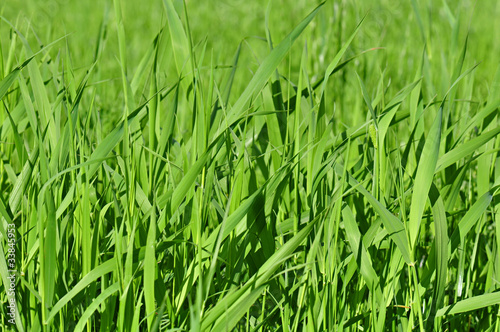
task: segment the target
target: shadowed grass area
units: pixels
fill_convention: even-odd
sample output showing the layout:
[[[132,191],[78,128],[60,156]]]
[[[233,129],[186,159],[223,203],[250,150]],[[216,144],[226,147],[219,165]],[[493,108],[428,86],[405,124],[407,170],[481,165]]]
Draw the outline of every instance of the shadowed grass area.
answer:
[[[165,0],[141,2],[111,0],[93,3],[68,0],[25,0],[0,5],[0,269],[1,326],[22,331],[410,331],[500,331],[500,257],[499,142],[500,73],[499,6],[495,1],[410,1],[397,4],[387,1],[228,1],[208,2]]]

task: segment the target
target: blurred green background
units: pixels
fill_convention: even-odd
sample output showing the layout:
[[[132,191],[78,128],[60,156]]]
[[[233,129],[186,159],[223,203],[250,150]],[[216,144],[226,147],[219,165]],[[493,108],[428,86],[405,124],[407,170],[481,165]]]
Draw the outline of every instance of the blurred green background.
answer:
[[[474,74],[474,88],[481,96],[486,96],[488,87],[486,82],[498,65],[500,20],[500,6],[497,1],[345,1],[328,1],[308,28],[310,32],[307,37],[301,36],[279,69],[282,74],[296,83],[302,49],[307,45],[309,57],[309,69],[312,83],[321,77],[328,64],[360,20],[366,15],[363,27],[348,51],[346,58],[372,48],[384,48],[366,53],[354,62],[355,70],[361,74],[367,86],[378,82],[381,74],[387,78],[389,92],[396,92],[415,79],[416,69],[422,60],[425,45],[429,55],[429,71],[424,79],[443,95],[451,84],[441,77],[449,77],[463,48],[465,36],[469,36],[465,68],[481,62]],[[269,26],[273,41],[276,45],[319,1],[195,1],[185,1],[192,35],[192,42],[198,55],[206,48],[202,68],[210,68],[211,64],[218,66],[217,74],[220,80],[227,76],[236,51],[241,42],[242,50],[232,96],[238,96],[268,51],[265,29],[266,10],[269,14]],[[102,109],[115,115],[120,82],[120,71],[113,3],[109,1],[35,0],[17,1],[8,0],[0,6],[1,14],[27,35],[31,45],[45,45],[68,34],[68,38],[50,49],[51,55],[69,50],[76,74],[83,75],[92,63],[97,41],[101,25],[108,24],[108,30],[96,80],[107,81],[98,94]],[[123,17],[127,43],[127,72],[131,77],[158,32],[167,22],[161,1],[123,1]],[[358,84],[353,70],[333,78],[329,84],[336,93],[329,96],[335,102],[356,107],[360,98],[339,97],[348,86]],[[171,58],[165,58],[162,65],[163,84],[176,81],[175,67]],[[1,41],[7,41],[8,29],[0,29]],[[338,115],[350,124],[360,119],[349,119],[349,115]],[[183,13],[181,0],[175,0],[178,12]],[[435,90],[430,88],[427,100]],[[4,52],[9,46],[2,44]]]

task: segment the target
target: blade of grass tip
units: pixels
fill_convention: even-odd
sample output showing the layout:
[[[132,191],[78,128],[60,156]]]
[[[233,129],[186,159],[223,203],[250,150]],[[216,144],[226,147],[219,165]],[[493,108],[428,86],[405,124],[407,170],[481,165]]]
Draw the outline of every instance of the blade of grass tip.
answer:
[[[122,0],[113,0],[117,28],[118,40],[118,45],[120,61],[122,68],[122,73],[125,74],[127,69],[126,55],[125,34],[123,21],[122,10],[122,6],[121,4]]]
[[[194,68],[193,60],[191,56],[191,50],[189,41],[179,16],[176,11],[174,6],[171,0],[163,0],[164,8],[166,12],[173,50],[177,71],[179,77],[186,76],[188,77],[181,82],[187,92],[187,87],[191,82],[191,77],[193,73],[189,74],[186,74]]]
[[[135,72],[133,77],[130,83],[131,89],[133,94],[135,94],[150,72],[146,69],[151,65],[152,71],[155,71],[155,68],[158,57],[158,47],[160,44],[163,37],[163,30],[162,28],[155,37],[152,44],[147,49],[140,61]]]
[[[5,95],[17,78],[21,70],[19,67],[17,67],[12,71],[4,78],[0,82],[0,100],[2,100]]]
[[[42,48],[37,52],[33,54],[32,51],[30,56],[19,65],[12,70],[9,74],[0,81],[0,100],[2,100],[8,90],[12,85],[15,81],[22,69],[28,65],[36,56],[43,52],[45,52],[52,46],[63,39],[64,39],[68,36],[63,37],[58,39],[50,43]],[[13,28],[21,38],[22,35],[10,22],[0,15],[0,18]],[[27,43],[23,36],[23,42]]]
[[[35,108],[32,101],[27,87],[26,82],[22,74],[23,73],[20,73],[18,82],[22,97],[26,111],[30,124],[32,131],[37,135],[39,134],[38,125],[38,119],[35,112]]]
[[[383,47],[371,48],[367,50],[361,52],[351,57],[339,64],[341,58],[347,49],[350,44],[349,39],[339,52],[331,63],[327,68],[325,75],[320,77],[318,80],[313,83],[308,82],[307,87],[300,89],[296,88],[297,95],[291,97],[285,102],[286,108],[292,111],[296,109],[296,96],[298,96],[300,90],[303,97],[308,98],[310,95],[310,91],[316,90],[317,88],[322,87],[320,90],[320,94],[324,92],[326,88],[324,85],[325,78],[330,77],[339,71],[348,64],[362,55],[371,51],[386,49]],[[306,71],[302,66],[301,72]],[[332,64],[337,64],[333,68]],[[307,44],[304,49],[307,50]],[[351,37],[355,36],[354,32]],[[365,19],[363,17],[362,21]]]
[[[490,204],[493,198],[492,193],[496,188],[492,188],[489,192],[487,192],[480,197],[470,208],[460,221],[452,234],[450,240],[451,252],[452,254],[457,247],[460,242],[460,239],[464,239],[466,235],[479,219],[486,210]]]
[[[202,90],[203,82],[199,69],[202,65],[204,58],[207,45],[207,41],[205,39],[200,57],[199,66],[196,70],[193,69],[194,74],[193,83],[194,87],[193,108],[195,113],[193,123],[194,132],[192,138],[193,143],[191,149],[191,160],[194,161],[198,155],[205,151],[209,139],[205,132],[206,128],[206,112],[204,98],[206,92]]]
[[[59,137],[59,132],[55,125],[52,106],[49,100],[48,93],[44,83],[40,69],[37,63],[32,60],[27,66],[32,90],[37,107],[40,120],[40,126],[43,128],[48,128],[48,136],[52,149],[56,147]],[[27,54],[33,54],[26,42],[25,46]]]
[[[239,98],[229,111],[224,122],[227,126],[220,127],[214,137],[217,137],[238,120],[246,108],[248,102],[254,93],[260,91],[266,83],[289,51],[293,43],[304,30],[314,17],[325,2],[322,2],[298,25],[295,28],[280,44],[273,49],[273,50],[263,61]]]
[[[384,132],[383,133],[384,138],[395,114],[392,113],[391,110],[401,105],[404,100],[408,97],[408,95],[412,94],[416,91],[418,92],[418,88],[417,90],[414,91],[415,88],[421,84],[422,78],[420,78],[412,83],[406,86],[398,92],[394,98],[390,100],[388,104],[384,107],[383,114],[379,123],[379,130]]]
[[[408,223],[409,231],[410,244],[413,253],[418,235],[421,221],[428,195],[434,175],[439,154],[439,150],[441,137],[441,129],[443,109],[443,105],[441,105],[425,142],[423,150],[419,161],[414,183],[413,192],[410,209],[409,224]]]
[[[102,19],[99,25],[99,29],[96,40],[95,45],[94,56],[93,60],[97,62],[101,57],[102,53],[104,49],[107,38],[108,25],[109,13],[109,9],[107,5],[104,10],[103,18]]]
[[[366,18],[366,14],[357,25],[354,31],[338,52],[328,66],[323,79],[321,91],[319,96],[323,96],[326,89],[327,84],[328,80],[333,73],[337,70],[339,63],[346,51],[359,31],[363,22]],[[355,56],[345,62],[345,64],[355,58]],[[317,88],[315,85],[313,89]]]
[[[0,197],[0,216],[3,217],[8,224],[11,224],[13,216],[9,213],[2,199],[2,197]],[[3,223],[0,223],[0,229],[1,235],[5,238],[7,238],[7,233],[6,235],[5,229]]]
[[[218,129],[218,127],[214,124],[222,122],[221,118],[225,115],[225,110],[228,104],[234,82],[236,71],[241,54],[242,42],[240,42],[238,46],[237,50],[233,58],[233,61],[231,67],[231,71],[228,78],[226,82],[220,90],[216,84],[213,89],[217,92],[219,98],[216,98],[215,104],[212,108],[212,112],[210,118],[210,122],[209,137],[213,137]],[[220,108],[224,112],[217,112]],[[219,92],[222,91],[222,93]]]
[[[231,94],[232,86],[233,88],[234,79],[238,65],[241,53],[242,44],[241,41],[238,45],[238,46],[237,50],[233,58],[233,61],[231,67],[231,71],[223,90],[221,101],[223,102],[225,106],[227,106],[229,102],[229,98]],[[219,103],[219,100],[216,102]]]
[[[283,112],[285,109],[283,101],[283,94],[280,82],[280,75],[277,67],[274,76],[275,77],[271,76],[271,83],[270,87],[274,109],[274,110],[278,112],[270,116],[275,116],[278,122],[278,126],[267,126],[274,131],[279,131],[281,137],[281,141],[285,140],[284,122],[286,124],[286,114]],[[266,10],[265,19],[265,28],[266,36],[270,52],[273,50],[273,45],[272,38],[269,26],[269,18],[271,11],[271,2],[269,2]],[[275,144],[275,146],[281,146],[281,144]]]
[[[11,125],[11,129],[14,136],[15,148],[17,152],[18,156],[21,161],[21,163],[24,163],[28,160],[22,160],[27,158],[23,157],[28,154],[27,153],[26,148],[20,135],[18,131],[18,124],[12,117],[7,105],[3,101],[5,113],[7,114],[9,121]]]
[[[172,108],[167,114],[165,120],[162,124],[165,124],[162,129],[161,134],[157,143],[157,151],[158,155],[163,156],[169,147],[170,146],[171,138],[174,128],[175,120],[174,120],[177,113],[178,106],[179,88],[179,83],[170,89],[173,91],[175,87],[174,99],[172,103]],[[158,176],[161,169],[162,163],[158,162],[154,166],[154,172],[153,174],[155,178]],[[159,102],[157,106],[160,104]]]
[[[13,30],[17,33],[24,44],[26,52],[30,57],[17,67],[5,78],[0,83],[0,100],[3,98],[8,90],[20,73],[21,69],[27,66],[30,72],[31,80],[31,84],[33,88],[33,92],[39,108],[45,112],[40,112],[41,114],[42,122],[47,113],[50,108],[43,82],[40,86],[41,77],[36,64],[31,61],[34,57],[56,42],[52,43],[38,52],[33,54],[29,45],[23,35],[8,21],[2,17],[1,18],[10,25]],[[19,177],[10,196],[9,203],[12,212],[17,209],[22,193],[24,190],[31,175],[31,162],[26,163],[20,178]],[[50,133],[51,133],[49,138],[53,144],[51,145],[55,146],[55,140],[56,132],[53,121],[49,122]],[[38,151],[36,148],[31,157],[35,160],[38,155]]]
[[[38,158],[39,153],[38,146],[36,144],[31,153],[29,160],[25,164],[10,194],[9,199],[9,206],[12,213],[16,214],[19,208],[21,201],[22,196],[31,178],[33,166]]]
[[[442,308],[437,311],[436,317],[439,317],[447,315],[452,315],[471,311],[476,310],[490,306],[500,304],[500,292],[493,293],[485,294],[482,295],[474,296],[470,298],[459,301],[455,303]]]
[[[130,327],[130,331],[140,331],[139,326],[141,322],[141,318],[142,312],[141,308],[142,306],[142,301],[144,293],[143,289],[139,294],[134,300],[134,305],[135,305],[133,313],[133,317],[131,322],[129,326],[126,327]]]
[[[375,128],[378,129],[378,122],[377,117],[373,108],[371,99],[366,89],[365,85],[363,81],[357,72],[355,72],[359,82],[364,100],[369,110],[375,125]],[[376,143],[373,144],[376,145]]]

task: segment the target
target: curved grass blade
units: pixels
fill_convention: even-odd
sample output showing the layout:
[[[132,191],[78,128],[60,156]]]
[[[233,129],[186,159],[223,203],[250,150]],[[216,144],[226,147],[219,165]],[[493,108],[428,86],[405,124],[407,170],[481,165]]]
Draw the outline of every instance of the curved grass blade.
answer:
[[[451,305],[449,305],[437,311],[436,317],[440,317],[446,315],[452,315],[480,309],[486,307],[495,305],[500,304],[500,292],[496,292],[472,297],[464,300],[459,301]]]
[[[492,194],[489,191],[480,197],[463,217],[454,231],[450,239],[451,251],[452,253],[458,246],[460,240],[464,238],[477,221],[482,215],[486,210],[493,198]]]
[[[389,235],[401,252],[402,255],[407,264],[412,264],[412,260],[410,256],[410,248],[405,228],[402,222],[395,216],[380,202],[374,197],[353,177],[348,172],[348,183],[352,186],[364,196],[380,216],[383,223],[386,228]],[[338,175],[342,175],[343,167],[339,164],[335,164],[335,170]]]
[[[192,186],[198,176],[206,165],[212,155],[212,149],[217,146],[216,150],[218,151],[221,146],[223,136],[220,136],[215,140],[199,158],[191,167],[176,187],[172,194],[171,201],[171,212],[173,213],[179,206],[184,199],[186,194]]]
[[[485,144],[490,140],[495,137],[500,133],[500,126],[494,129],[480,135],[446,153],[439,160],[436,167],[436,172],[437,172],[449,166],[475,152],[479,148]]]
[[[210,330],[217,331],[232,330],[239,320],[248,310],[262,292],[263,288],[273,274],[288,256],[289,257],[295,250],[306,238],[319,218],[316,218],[305,227],[271,256],[260,268],[258,272],[253,277],[249,279],[241,289],[226,296],[217,303],[207,314],[203,319],[201,329],[205,332],[215,321],[215,325]]]
[[[439,154],[439,150],[441,137],[441,131],[443,108],[442,104],[426,139],[415,177],[413,192],[411,203],[409,221],[409,231],[410,245],[413,250],[417,239],[422,217],[436,167]]]
[[[215,137],[217,137],[241,117],[246,108],[246,105],[254,93],[261,90],[289,51],[294,42],[314,17],[325,2],[322,2],[298,25],[295,28],[279,45],[274,48],[270,54],[266,57],[245,89],[231,109],[229,110],[223,125],[216,133]]]
[[[52,309],[49,313],[46,320],[45,324],[48,324],[63,307],[70,301],[81,291],[90,284],[95,281],[99,278],[106,274],[116,270],[116,259],[113,258],[103,263],[91,271],[86,275],[64,296],[54,305]]]
[[[369,110],[376,128],[378,128],[378,124],[377,117],[374,110],[372,105],[372,101],[367,91],[364,83],[362,79],[356,71],[356,75],[362,91],[363,98]]]
[[[370,290],[373,290],[379,283],[379,279],[372,265],[372,260],[361,239],[361,234],[352,211],[347,204],[342,211],[343,221],[344,219],[345,232],[353,253],[359,266],[360,272],[367,284]],[[382,300],[380,291],[375,294],[381,298],[376,299],[381,303]]]
[[[108,287],[98,296],[94,299],[90,305],[83,313],[74,330],[75,332],[79,332],[83,331],[88,320],[98,308],[101,304],[103,302],[110,296],[114,294],[115,292],[119,291],[120,287],[119,282],[115,282],[115,283]]]
[[[177,71],[179,76],[186,72],[185,68],[187,64],[187,71],[192,70],[193,66],[192,60],[189,41],[180,19],[171,0],[163,0],[164,7],[167,15],[168,22],[174,55]],[[183,84],[189,84],[191,80],[185,80]]]
[[[88,161],[96,161],[100,160],[100,162],[94,163],[91,165],[87,171],[88,178],[92,177],[99,168],[102,162],[123,138],[123,134],[125,125],[125,120],[122,120],[112,132],[106,136],[96,149],[93,152]],[[128,123],[142,119],[146,114],[146,113],[143,109],[150,101],[153,98],[158,94],[162,92],[165,89],[160,89],[157,93],[138,107],[132,112],[130,113],[126,119]]]

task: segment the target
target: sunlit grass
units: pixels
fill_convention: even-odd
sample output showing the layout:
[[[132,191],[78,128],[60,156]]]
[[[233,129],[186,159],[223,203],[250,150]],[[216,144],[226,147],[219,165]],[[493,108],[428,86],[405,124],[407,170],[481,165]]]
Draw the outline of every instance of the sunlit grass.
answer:
[[[500,41],[491,30],[499,27],[500,6],[493,1],[451,3],[424,1],[395,4],[387,2],[242,2],[198,3],[173,0],[151,1],[143,6],[122,0],[105,1],[93,7],[81,2],[52,0],[42,12],[40,3],[3,5],[0,10],[0,222],[1,326],[22,331],[360,331],[431,331],[499,331],[500,221],[498,150],[500,91]],[[15,299],[19,315],[9,316],[8,300]],[[10,294],[10,276],[15,275],[15,296]],[[15,226],[15,245],[8,239]]]

